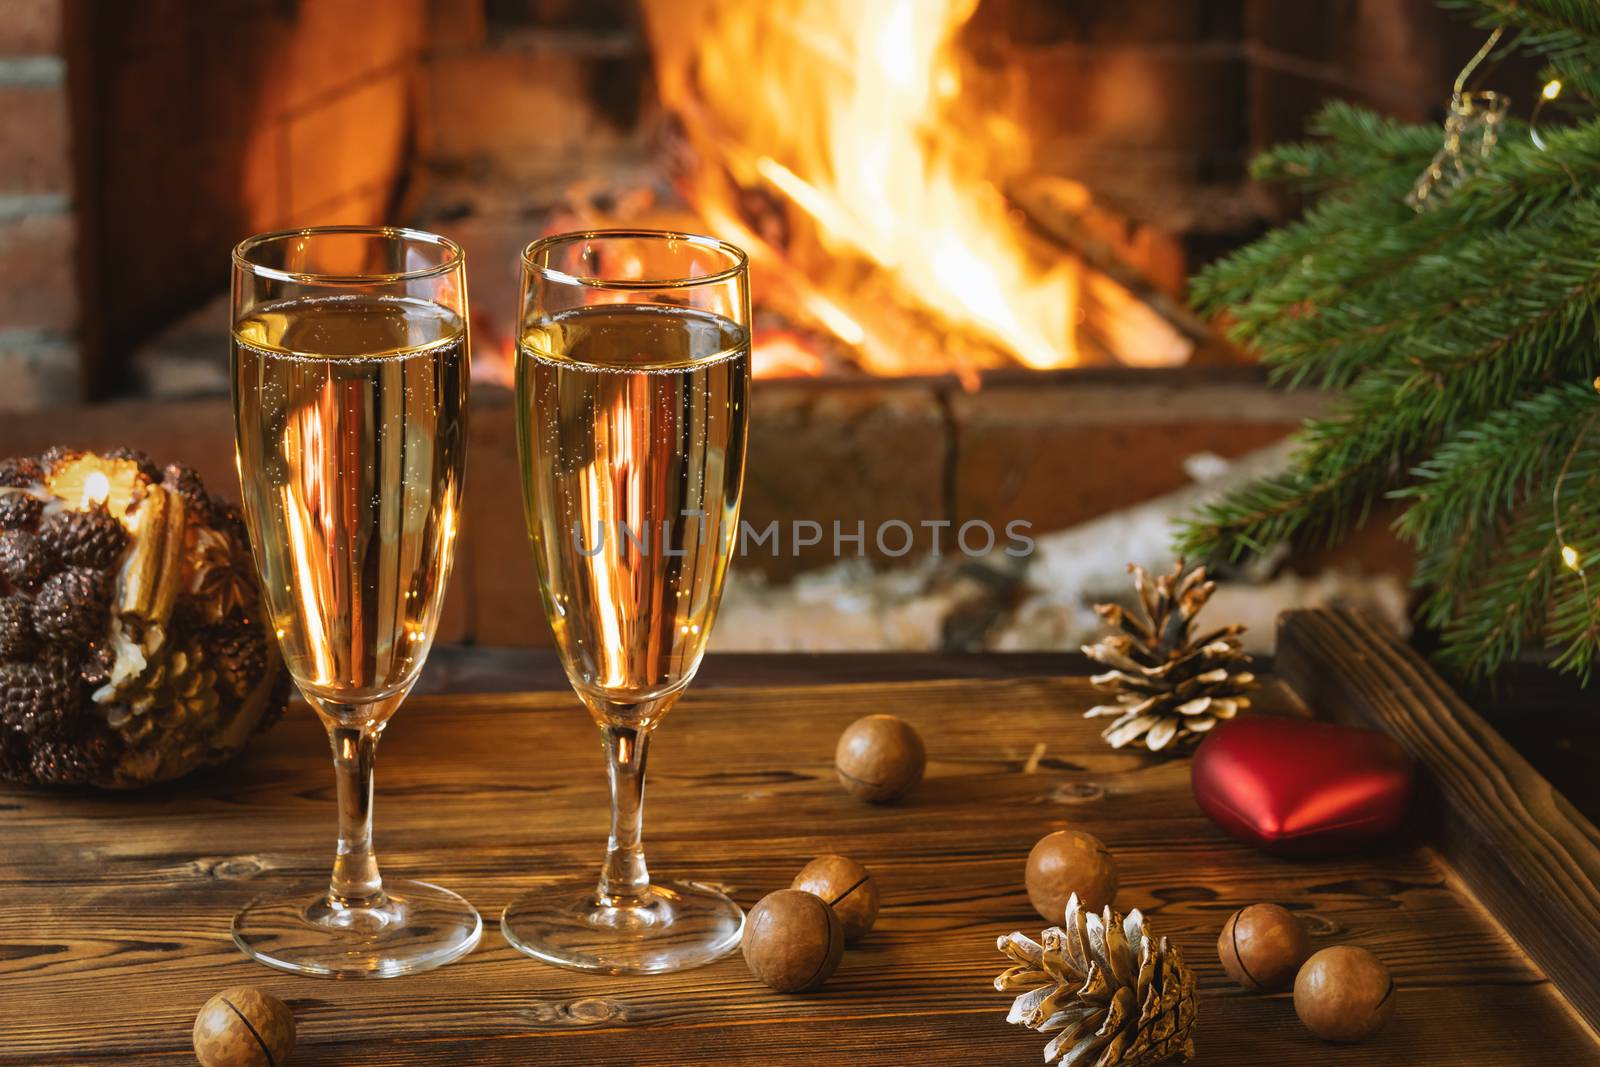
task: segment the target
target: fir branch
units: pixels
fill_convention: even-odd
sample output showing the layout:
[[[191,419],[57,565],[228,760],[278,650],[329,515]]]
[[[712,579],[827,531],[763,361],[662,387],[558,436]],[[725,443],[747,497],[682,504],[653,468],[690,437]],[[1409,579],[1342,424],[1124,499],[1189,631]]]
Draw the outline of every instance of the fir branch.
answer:
[[[1439,660],[1459,673],[1479,678],[1518,653],[1526,636],[1541,637],[1545,604],[1562,565],[1554,534],[1553,516],[1548,509],[1530,509],[1519,513],[1513,521],[1494,560],[1474,574],[1476,593],[1442,630]]]
[[[1592,0],[1445,0],[1443,6],[1460,10],[1477,10],[1476,24],[1488,28],[1504,26],[1524,31],[1515,44],[1520,48],[1539,50],[1557,46],[1566,47],[1580,46],[1587,43],[1600,50],[1600,6]],[[1570,40],[1559,42],[1549,40],[1560,36]]]
[[[1229,314],[1231,335],[1255,346],[1280,382],[1318,384],[1342,391],[1332,414],[1307,422],[1288,470],[1233,491],[1191,515],[1177,535],[1185,553],[1240,558],[1285,541],[1340,537],[1386,497],[1404,507],[1397,531],[1416,548],[1422,619],[1440,630],[1443,660],[1468,674],[1486,675],[1531,639],[1559,651],[1556,665],[1586,675],[1600,656],[1600,493],[1600,402],[1590,384],[1600,366],[1600,195],[1600,4],[1589,0],[1478,0],[1472,5],[1486,25],[1514,27],[1516,47],[1541,54],[1564,85],[1557,111],[1574,119],[1569,126],[1540,122],[1541,145],[1510,120],[1498,146],[1470,177],[1419,214],[1402,202],[1442,135],[1343,105],[1325,108],[1312,129],[1322,140],[1274,149],[1256,162],[1257,174],[1322,193],[1306,216],[1208,268],[1195,279],[1194,296],[1203,307]],[[1576,551],[1577,573],[1562,561],[1563,544]]]
[[[1326,140],[1290,143],[1267,150],[1253,161],[1250,169],[1255,180],[1286,182],[1306,189],[1321,190],[1351,182],[1370,182],[1388,177],[1377,172],[1392,171],[1412,180],[1439,149],[1439,135],[1436,127],[1408,124],[1341,101],[1334,101],[1325,106],[1309,123],[1308,132]]]
[[[1418,551],[1413,584],[1428,593],[1418,610],[1427,624],[1442,627],[1474,590],[1474,575],[1498,535],[1499,516],[1547,500],[1572,447],[1600,421],[1600,399],[1587,383],[1567,383],[1542,391],[1495,413],[1441,445],[1430,458],[1411,472],[1415,483],[1390,492],[1391,498],[1410,504],[1396,523],[1396,532]]]

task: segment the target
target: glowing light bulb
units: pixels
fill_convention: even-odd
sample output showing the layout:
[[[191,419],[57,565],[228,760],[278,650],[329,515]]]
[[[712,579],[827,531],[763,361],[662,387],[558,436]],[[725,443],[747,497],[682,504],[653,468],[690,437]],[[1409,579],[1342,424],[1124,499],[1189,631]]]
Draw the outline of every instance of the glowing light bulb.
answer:
[[[1570,545],[1563,545],[1561,549],[1561,554],[1564,564],[1570,569],[1574,571],[1581,571],[1581,558],[1577,549]]]
[[[1562,90],[1562,82],[1558,79],[1553,79],[1544,85],[1541,94],[1545,100],[1554,100],[1559,96]]]

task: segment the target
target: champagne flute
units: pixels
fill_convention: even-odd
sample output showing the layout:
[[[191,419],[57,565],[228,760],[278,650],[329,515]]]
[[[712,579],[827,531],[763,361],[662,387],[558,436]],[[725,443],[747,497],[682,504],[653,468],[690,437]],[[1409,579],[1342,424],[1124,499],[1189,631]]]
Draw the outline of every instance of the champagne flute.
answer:
[[[433,234],[388,227],[329,227],[260,235],[233,250],[232,391],[243,507],[267,611],[291,676],[328,731],[336,773],[339,829],[331,880],[257,898],[233,919],[233,938],[247,956],[285,971],[328,977],[391,977],[437,967],[469,952],[481,937],[482,918],[462,897],[429,883],[381,878],[372,845],[373,764],[379,737],[417,678],[433,640],[451,565],[464,473],[469,362],[464,257],[457,245]]]
[[[745,255],[732,245],[705,237],[640,230],[610,230],[561,235],[533,243],[524,254],[520,345],[516,357],[518,437],[527,521],[545,606],[568,678],[600,728],[611,791],[611,836],[599,880],[531,891],[505,908],[501,928],[512,946],[561,967],[612,973],[655,973],[685,969],[717,959],[739,944],[744,914],[729,897],[704,883],[651,881],[640,842],[646,750],[652,731],[691,682],[706,646],[737,531],[746,442],[750,306]]]

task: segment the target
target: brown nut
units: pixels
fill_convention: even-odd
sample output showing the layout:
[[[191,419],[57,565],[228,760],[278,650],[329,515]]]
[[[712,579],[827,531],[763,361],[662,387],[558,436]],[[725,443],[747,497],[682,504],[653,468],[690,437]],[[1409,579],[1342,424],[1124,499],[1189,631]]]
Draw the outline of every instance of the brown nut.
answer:
[[[1299,919],[1277,904],[1259,903],[1237,911],[1228,920],[1218,938],[1218,954],[1224,970],[1239,985],[1254,992],[1280,992],[1291,987],[1300,968],[1310,954],[1310,943],[1306,929]]]
[[[1113,902],[1119,882],[1119,871],[1114,857],[1099,839],[1085,832],[1064,830],[1051,833],[1037,842],[1029,854],[1026,867],[1025,882],[1030,901],[1040,916],[1050,923],[1059,925],[1063,920],[1068,900],[1075,893],[1087,911],[1097,912]]]
[[[812,893],[790,889],[776,891],[763,898],[749,913],[742,939],[743,955],[752,974],[773,989],[782,992],[806,992],[821,986],[838,966],[843,953],[843,928],[832,908]]]
[[[872,928],[879,910],[880,900],[878,887],[872,875],[856,861],[840,855],[824,855],[812,860],[797,874],[790,888],[811,893],[829,903],[842,924],[844,940],[847,944],[855,942]]]
[[[836,749],[836,772],[843,787],[854,796],[871,803],[890,803],[906,794],[920,782],[925,768],[926,756],[924,744],[916,730],[903,720],[887,714],[874,714],[856,720],[840,735]]]
[[[1384,1026],[1393,1014],[1395,985],[1387,967],[1369,952],[1359,947],[1340,945],[1320,950],[1308,959],[1295,978],[1293,999],[1296,1012],[1302,1022],[1313,1034],[1327,1041],[1357,1042],[1365,1039]]]
[[[294,1048],[296,1031],[293,1014],[286,1005],[275,997],[252,987],[239,986],[225,989],[208,1000],[196,1017],[192,1035],[194,1050],[202,1067],[282,1067]]]

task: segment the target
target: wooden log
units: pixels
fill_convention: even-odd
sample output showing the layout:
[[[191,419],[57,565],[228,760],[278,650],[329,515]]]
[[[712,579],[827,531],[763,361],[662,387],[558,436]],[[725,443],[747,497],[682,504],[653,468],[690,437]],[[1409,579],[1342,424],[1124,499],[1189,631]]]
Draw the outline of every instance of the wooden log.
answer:
[[[1423,766],[1439,800],[1437,846],[1466,883],[1557,985],[1592,1028],[1600,1024],[1600,832],[1527,763],[1416,654],[1371,619],[1353,612],[1321,610],[1285,613],[1280,622],[1276,666],[1279,674],[1317,710],[1335,719],[1380,728],[1402,743]]]

